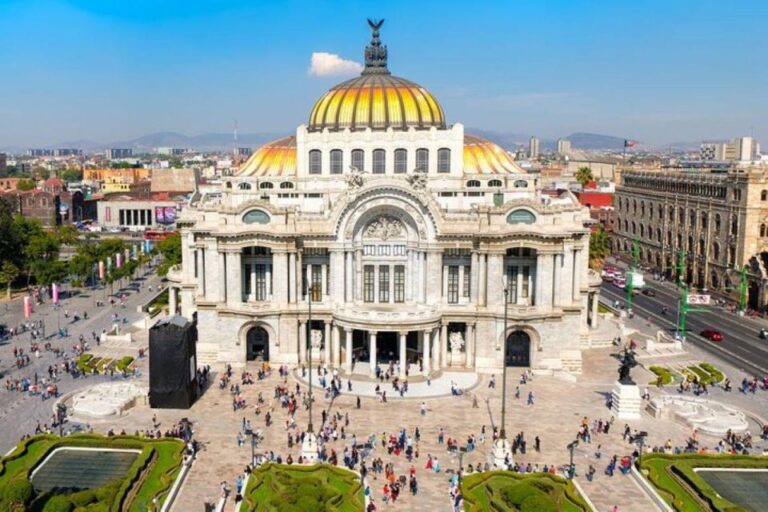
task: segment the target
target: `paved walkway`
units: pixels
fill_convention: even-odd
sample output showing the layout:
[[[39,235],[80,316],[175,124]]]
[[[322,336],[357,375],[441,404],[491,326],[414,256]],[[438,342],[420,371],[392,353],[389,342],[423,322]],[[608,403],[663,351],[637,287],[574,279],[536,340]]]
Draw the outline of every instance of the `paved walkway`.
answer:
[[[455,372],[445,371],[438,377],[428,383],[424,381],[413,382],[409,380],[408,390],[402,397],[392,384],[392,380],[375,381],[371,378],[365,381],[357,380],[351,381],[352,387],[351,392],[348,387],[348,380],[342,379],[343,392],[348,395],[375,398],[379,397],[375,390],[378,385],[381,391],[386,391],[387,400],[413,399],[420,398],[432,398],[451,395],[451,391],[454,386],[463,393],[469,392],[471,397],[471,391],[479,382],[479,375],[473,372]],[[316,368],[312,371],[311,377],[314,389],[322,394],[322,388],[321,383],[323,379],[319,377]],[[298,381],[308,386],[309,380],[309,375],[301,376],[301,370],[296,370],[293,375]],[[330,371],[325,378],[326,388],[333,376]]]

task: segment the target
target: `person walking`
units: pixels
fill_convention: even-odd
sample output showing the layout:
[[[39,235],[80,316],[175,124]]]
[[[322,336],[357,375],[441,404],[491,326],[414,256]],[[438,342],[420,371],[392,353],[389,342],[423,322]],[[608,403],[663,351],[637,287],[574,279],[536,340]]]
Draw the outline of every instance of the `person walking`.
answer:
[[[532,391],[529,391],[527,401],[527,405],[531,406],[534,405],[534,395]]]

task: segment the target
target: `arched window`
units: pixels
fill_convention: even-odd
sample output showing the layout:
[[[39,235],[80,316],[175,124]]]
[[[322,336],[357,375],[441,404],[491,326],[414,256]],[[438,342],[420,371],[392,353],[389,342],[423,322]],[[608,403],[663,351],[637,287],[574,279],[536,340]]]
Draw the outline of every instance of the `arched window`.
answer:
[[[354,167],[360,171],[364,171],[364,151],[360,149],[356,149],[351,151],[351,166]]]
[[[500,187],[503,185],[501,180],[493,179],[495,180],[490,180],[488,183],[488,187]]]
[[[265,189],[273,189],[274,187],[273,183],[269,182],[264,182],[262,183],[261,183],[259,188],[264,190]]]
[[[637,212],[637,201],[635,200],[633,200],[633,213],[636,214]]]
[[[691,227],[695,227],[696,225],[696,214],[695,210],[691,210],[689,216],[689,223]]]
[[[251,190],[251,184],[246,182],[242,182],[238,184],[238,189],[241,190]]]
[[[451,153],[449,148],[439,148],[438,151],[438,166],[437,173],[449,173],[451,169],[450,162]]]
[[[662,241],[662,233],[660,228],[657,228],[656,233],[656,237],[658,242],[661,243]]]
[[[294,186],[292,182],[283,182],[281,183],[280,184],[280,189],[293,189],[294,187]]]
[[[699,242],[699,249],[698,253],[701,255],[704,255],[705,253],[705,241],[702,239],[700,239]]]
[[[309,150],[309,174],[322,174],[322,155],[320,150]]]
[[[766,224],[761,224],[760,229],[760,237],[765,237],[766,235]]]
[[[720,257],[720,244],[716,242],[713,245],[713,259],[718,260]]]
[[[372,172],[375,174],[385,174],[385,150],[381,149],[377,149],[373,151],[373,159]]]
[[[702,212],[701,215],[701,225],[702,229],[707,229],[708,225],[708,216],[706,212]]]
[[[423,171],[428,171],[429,167],[429,150],[425,148],[420,148],[416,150],[416,168]]]
[[[768,200],[768,190],[762,190],[761,193],[761,201],[765,201]]]
[[[728,252],[728,261],[725,263],[730,266],[734,264],[735,262],[736,247],[729,247]]]
[[[469,180],[468,182],[467,180],[466,186],[469,188],[475,188],[480,187],[481,184],[480,181],[476,180]]]
[[[527,210],[523,209],[518,209],[509,213],[507,217],[507,223],[512,224],[532,224],[536,221],[535,215],[531,212]]]
[[[400,174],[407,172],[407,150],[401,148],[395,150],[394,155],[394,173]]]
[[[716,214],[715,217],[715,224],[714,229],[715,227],[715,232],[719,232],[721,229],[721,218],[720,214]]]
[[[731,234],[733,235],[737,235],[738,233],[738,221],[737,217],[734,216],[731,221]]]
[[[330,151],[330,174],[343,174],[343,154],[342,150],[336,149]]]
[[[663,220],[663,206],[659,205],[658,208],[658,218],[661,220]]]
[[[674,207],[670,206],[669,209],[669,219],[670,221],[674,221],[675,217],[675,212]]]
[[[640,229],[640,237],[643,238],[644,238],[645,234],[645,228],[641,223],[639,227]]]
[[[672,244],[673,236],[672,231],[668,231],[667,234],[667,244],[671,246]]]
[[[688,238],[687,245],[687,249],[689,252],[693,251],[694,247],[694,241],[692,236],[689,236]]]
[[[632,233],[633,235],[637,233],[637,230],[635,222],[633,221],[631,225],[632,227]]]
[[[527,188],[528,186],[528,182],[525,180],[516,180],[513,185],[514,185],[514,188]]]
[[[242,219],[245,224],[249,224],[256,223],[264,224],[269,223],[270,219],[269,215],[265,212],[261,210],[251,210],[245,214]]]
[[[645,215],[645,205],[644,201],[641,201],[640,204],[641,213],[641,217],[644,217]]]
[[[232,182],[228,181],[226,183],[226,188],[231,189],[232,187]]]

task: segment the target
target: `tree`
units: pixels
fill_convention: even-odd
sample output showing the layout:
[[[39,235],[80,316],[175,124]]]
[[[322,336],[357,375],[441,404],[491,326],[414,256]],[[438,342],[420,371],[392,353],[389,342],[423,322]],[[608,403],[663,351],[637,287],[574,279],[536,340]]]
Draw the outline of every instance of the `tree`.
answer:
[[[32,180],[26,179],[22,179],[18,181],[17,185],[17,189],[21,191],[27,191],[32,190],[36,188],[34,183]]]
[[[575,178],[583,187],[587,187],[585,186],[592,181],[593,181],[594,177],[591,168],[586,166],[582,166],[576,171]]]
[[[163,261],[158,267],[158,275],[165,276],[170,269],[172,267],[181,263],[182,259],[181,237],[179,232],[175,232],[166,239],[159,242],[156,247],[158,252],[163,256]]]
[[[5,260],[0,268],[0,284],[5,284],[7,292],[7,299],[11,300],[12,284],[20,274],[20,269],[12,262],[8,260]]]
[[[597,229],[590,235],[589,254],[590,266],[596,269],[601,267],[604,260],[610,253],[610,240],[604,229],[603,224],[598,224]]]
[[[83,170],[76,168],[67,168],[62,174],[62,179],[66,182],[77,182],[83,180]]]

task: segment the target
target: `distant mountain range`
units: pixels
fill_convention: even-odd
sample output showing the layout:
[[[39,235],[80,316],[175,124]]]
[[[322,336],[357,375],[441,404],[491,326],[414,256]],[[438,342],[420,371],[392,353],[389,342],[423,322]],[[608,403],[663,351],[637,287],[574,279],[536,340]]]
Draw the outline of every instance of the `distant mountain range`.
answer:
[[[76,140],[64,141],[54,145],[42,146],[46,148],[78,148],[88,152],[95,152],[110,148],[131,148],[137,153],[151,152],[159,147],[169,147],[190,149],[202,151],[218,151],[231,149],[234,144],[233,133],[209,133],[191,136],[173,132],[157,132],[130,139],[106,143],[90,140]],[[572,148],[580,150],[595,150],[622,151],[625,138],[610,135],[576,132],[562,138],[570,140]],[[509,150],[514,150],[521,147],[527,148],[531,134],[515,132],[499,132],[467,127],[465,132],[488,139]],[[254,133],[238,134],[237,146],[256,148],[272,140],[288,135],[287,133],[262,132]],[[655,147],[656,149],[673,150],[697,150],[700,142],[676,142]],[[540,149],[545,150],[556,149],[557,139],[540,138]],[[0,148],[1,151],[17,154],[25,151],[27,147],[8,145]],[[637,146],[647,149],[655,148],[639,142]]]

